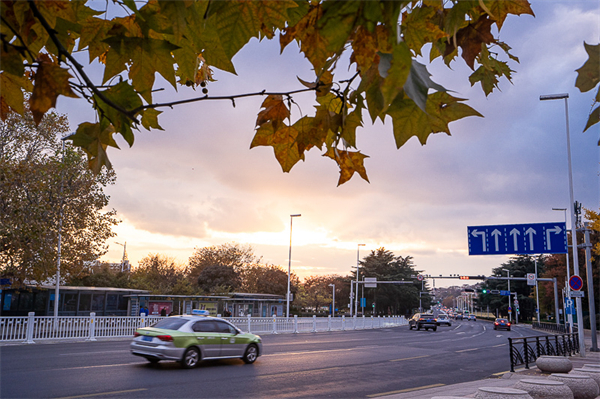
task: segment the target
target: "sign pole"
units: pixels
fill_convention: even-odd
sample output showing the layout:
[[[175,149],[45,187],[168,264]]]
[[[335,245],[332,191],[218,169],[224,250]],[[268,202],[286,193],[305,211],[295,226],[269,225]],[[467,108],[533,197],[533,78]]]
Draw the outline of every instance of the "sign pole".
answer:
[[[534,259],[535,269],[535,279],[536,299],[536,306],[537,306],[536,310],[537,318],[537,322],[539,323],[541,322],[540,317],[540,311],[538,287],[538,283],[537,279],[538,275],[538,265],[537,258]]]

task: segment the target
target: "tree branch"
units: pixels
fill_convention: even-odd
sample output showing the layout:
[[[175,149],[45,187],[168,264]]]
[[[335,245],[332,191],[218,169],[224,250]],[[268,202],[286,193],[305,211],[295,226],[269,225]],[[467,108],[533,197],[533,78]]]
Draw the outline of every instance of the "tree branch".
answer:
[[[76,59],[67,51],[56,35],[54,30],[48,23],[38,9],[33,0],[27,0],[34,15],[40,22],[49,35],[52,41],[58,49],[59,55],[63,55],[71,62],[78,72],[81,77],[85,82],[88,88],[100,99],[108,105],[123,114],[134,122],[138,123],[138,121],[135,117],[135,112],[128,111],[105,97],[103,93],[95,86],[85,72],[82,65],[78,63]]]
[[[210,97],[207,95],[200,97],[164,103],[149,104],[135,108],[131,112],[135,114],[146,109],[154,109],[162,107],[168,107],[172,108],[173,106],[183,104],[209,100],[229,100],[235,105],[235,99],[256,96],[263,96],[274,95],[289,96],[303,92],[316,91],[319,86],[317,83],[316,87],[300,89],[288,92],[268,92],[264,90],[260,92],[249,93],[227,96],[220,96]]]

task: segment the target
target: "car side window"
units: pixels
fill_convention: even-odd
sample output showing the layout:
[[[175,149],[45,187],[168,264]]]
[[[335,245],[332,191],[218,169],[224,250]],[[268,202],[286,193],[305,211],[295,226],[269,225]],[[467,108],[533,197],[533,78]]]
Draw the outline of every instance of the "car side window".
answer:
[[[214,322],[210,321],[199,321],[194,324],[192,328],[194,332],[217,332],[217,327],[216,327]]]
[[[234,329],[228,324],[224,322],[218,321],[216,321],[217,327],[217,332],[224,333],[229,333],[233,334],[235,333],[235,329]]]

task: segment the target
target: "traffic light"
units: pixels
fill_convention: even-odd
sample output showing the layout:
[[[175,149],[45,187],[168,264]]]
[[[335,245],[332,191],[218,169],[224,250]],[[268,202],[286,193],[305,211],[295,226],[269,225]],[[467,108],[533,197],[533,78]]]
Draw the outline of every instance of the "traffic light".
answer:
[[[485,289],[482,289],[482,293],[485,294],[487,293],[487,289],[483,288]]]
[[[460,276],[460,279],[463,280],[468,280],[469,278],[469,276]]]

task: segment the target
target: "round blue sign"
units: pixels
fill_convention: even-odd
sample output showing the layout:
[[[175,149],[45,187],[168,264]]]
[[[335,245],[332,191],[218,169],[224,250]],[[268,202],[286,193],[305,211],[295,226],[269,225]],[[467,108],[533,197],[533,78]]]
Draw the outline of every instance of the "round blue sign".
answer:
[[[569,285],[572,290],[579,291],[583,286],[583,282],[581,277],[577,275],[573,275],[569,280]]]

